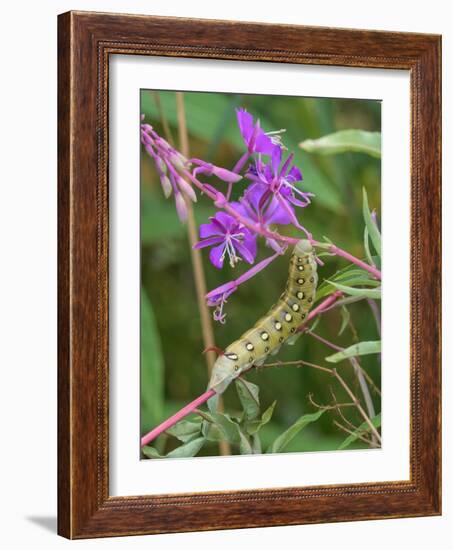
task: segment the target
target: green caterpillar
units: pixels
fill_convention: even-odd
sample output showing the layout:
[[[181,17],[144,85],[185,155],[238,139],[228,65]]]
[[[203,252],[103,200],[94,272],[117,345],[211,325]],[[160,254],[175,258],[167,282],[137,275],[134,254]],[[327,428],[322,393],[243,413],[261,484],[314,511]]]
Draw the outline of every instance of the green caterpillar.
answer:
[[[227,347],[223,355],[219,356],[214,365],[208,389],[212,389],[217,393],[222,393],[235,378],[253,366],[261,366],[268,355],[277,353],[283,343],[293,344],[298,335],[296,331],[298,327],[305,319],[314,301],[318,279],[316,259],[311,243],[307,240],[300,240],[296,245],[290,260],[289,276],[285,291],[281,296],[277,304],[273,306],[267,314],[256,322],[253,328],[244,333],[240,338]]]

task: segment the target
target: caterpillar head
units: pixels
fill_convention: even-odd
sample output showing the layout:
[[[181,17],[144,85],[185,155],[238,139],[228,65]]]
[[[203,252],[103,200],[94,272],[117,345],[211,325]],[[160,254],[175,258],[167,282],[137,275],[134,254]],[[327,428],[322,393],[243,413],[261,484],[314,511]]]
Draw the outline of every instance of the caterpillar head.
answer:
[[[218,393],[223,393],[232,381],[239,376],[241,372],[241,368],[237,360],[237,355],[236,360],[232,359],[232,354],[227,354],[218,357],[213,367],[213,368],[208,388],[212,389]]]

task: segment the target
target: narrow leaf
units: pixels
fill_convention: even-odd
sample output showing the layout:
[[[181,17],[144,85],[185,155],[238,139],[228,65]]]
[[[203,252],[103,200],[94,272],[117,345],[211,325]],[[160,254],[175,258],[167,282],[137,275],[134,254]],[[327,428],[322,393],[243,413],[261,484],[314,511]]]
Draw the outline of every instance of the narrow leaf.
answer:
[[[247,423],[246,431],[251,435],[256,434],[263,426],[269,422],[272,416],[276,404],[275,400],[266,410],[262,415],[261,420],[257,420]]]
[[[164,456],[159,453],[154,447],[147,445],[143,447],[142,446],[142,450],[143,454],[149,458],[163,458]]]
[[[376,158],[380,158],[381,154],[381,132],[371,132],[354,129],[348,129],[332,133],[317,139],[308,139],[298,144],[302,149],[310,153],[316,153],[324,155],[328,155],[349,152],[358,152],[365,153]]]
[[[338,448],[339,451],[346,448],[359,438],[361,435],[365,434],[370,431],[370,427],[367,422],[363,422],[357,429],[344,440]],[[381,415],[380,413],[371,419],[371,423],[377,428],[381,426]]]
[[[379,256],[381,256],[381,236],[378,228],[376,224],[372,218],[368,203],[368,199],[367,194],[365,188],[363,188],[363,215],[366,226],[371,240],[375,249]]]
[[[369,288],[356,288],[344,285],[330,281],[329,282],[336,288],[351,296],[358,296],[377,299],[381,299],[381,287],[373,289]]]
[[[309,424],[319,419],[325,411],[324,409],[315,413],[303,415],[291,426],[279,436],[276,439],[268,451],[268,452],[273,453],[281,452],[299,432],[303,429]]]
[[[239,447],[240,453],[241,455],[248,454],[253,454],[253,450],[249,440],[245,434],[244,435],[242,431],[239,432],[240,436],[240,443]]]
[[[215,424],[219,427],[220,431],[224,434],[225,439],[227,439],[231,443],[240,444],[240,430],[238,425],[226,415],[221,413],[212,413],[212,418]]]
[[[350,318],[350,314],[348,309],[344,306],[342,306],[340,311],[341,311],[342,322],[341,325],[340,329],[338,333],[339,337],[344,331],[349,322]]]
[[[364,355],[380,353],[381,351],[381,341],[365,341],[353,345],[347,348],[342,351],[326,357],[326,361],[333,363],[336,363],[345,359],[357,356]]]
[[[172,435],[181,441],[186,442],[191,439],[195,436],[200,433],[201,427],[201,417],[198,417],[198,420],[192,421],[182,420],[172,427],[166,430],[166,433]]]
[[[253,454],[261,454],[262,452],[262,447],[260,437],[258,433],[257,433],[253,435],[252,436],[252,448]]]
[[[244,411],[245,419],[248,420],[254,420],[260,414],[259,393],[259,387],[256,385],[242,378],[238,378],[235,382],[237,393]]]
[[[167,458],[179,458],[192,457],[196,455],[203,446],[206,440],[203,436],[198,438],[190,441],[184,444],[167,454]]]
[[[364,245],[366,257],[368,261],[369,264],[374,265],[374,263],[370,249],[369,244],[369,234],[367,226],[365,224],[364,233]]]
[[[218,408],[219,395],[218,393],[214,393],[216,394],[210,398],[207,402],[207,406],[210,412],[212,413],[216,413]]]

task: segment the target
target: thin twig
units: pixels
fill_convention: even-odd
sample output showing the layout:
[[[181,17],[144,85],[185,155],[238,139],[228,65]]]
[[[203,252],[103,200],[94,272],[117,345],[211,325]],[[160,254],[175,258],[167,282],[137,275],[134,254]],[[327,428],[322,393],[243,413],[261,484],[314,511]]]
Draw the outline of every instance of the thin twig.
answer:
[[[335,377],[346,392],[355,404],[357,409],[365,421],[369,426],[371,431],[376,437],[379,442],[381,442],[381,438],[379,433],[373,424],[371,420],[361,405],[359,400],[336,370],[336,368],[331,369],[302,360],[297,360],[299,361],[277,362],[264,364],[263,367],[286,366],[299,366],[304,365],[326,372]]]
[[[205,300],[205,296],[207,292],[206,280],[202,261],[201,250],[193,248],[197,241],[197,231],[195,219],[191,201],[186,200],[188,214],[187,223],[188,235],[197,297],[198,307],[200,313],[203,341],[205,349],[211,349],[215,347],[215,343],[210,312]],[[176,92],[176,97],[178,124],[178,133],[180,145],[180,150],[185,157],[189,159],[189,145],[184,103],[184,94],[181,92]],[[208,351],[205,353],[209,376],[210,375],[216,358],[214,351]],[[221,455],[231,455],[231,450],[229,441],[223,440],[219,442],[219,451]],[[218,405],[219,412],[223,412],[223,400],[219,396]]]
[[[371,431],[377,439],[380,444],[381,442],[381,437],[379,433],[369,417],[361,405],[359,401],[352,391],[343,379],[338,373],[334,367],[333,371],[334,375],[353,401],[355,402],[358,410],[366,422],[369,426]]]
[[[356,437],[361,440],[366,444],[371,447],[376,447],[376,444],[364,436],[360,434],[355,433],[355,432],[350,430],[346,427],[339,423],[338,421],[334,420],[333,423],[339,428],[345,432]]]
[[[308,394],[308,398],[311,404],[316,408],[324,410],[334,410],[338,409],[342,407],[355,407],[355,403],[351,402],[345,403],[336,403],[333,405],[321,405],[315,402],[313,398],[313,397],[312,393]]]
[[[380,396],[381,392],[367,372],[362,368],[356,358],[349,358],[352,365],[357,367],[362,374],[366,379],[368,383],[372,386],[373,390]],[[305,333],[320,341],[332,349],[339,351],[344,351],[344,348],[340,347],[317,334],[310,330],[307,330]]]

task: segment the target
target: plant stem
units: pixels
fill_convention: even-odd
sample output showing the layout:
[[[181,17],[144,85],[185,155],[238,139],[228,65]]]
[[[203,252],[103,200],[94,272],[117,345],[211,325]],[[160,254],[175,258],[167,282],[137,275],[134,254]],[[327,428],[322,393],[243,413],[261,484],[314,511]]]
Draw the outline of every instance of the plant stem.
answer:
[[[147,445],[162,433],[170,428],[207,401],[210,398],[215,395],[215,391],[211,389],[205,392],[177,412],[151,431],[141,438],[141,446]]]
[[[376,279],[381,280],[381,272],[375,267],[370,265],[333,244],[328,248],[328,251],[336,255],[344,258],[365,270],[371,273]],[[316,246],[316,242],[311,243]]]
[[[313,318],[329,309],[335,301],[342,297],[343,293],[340,291],[336,291],[328,297],[309,313],[305,321],[298,328],[296,332],[301,332],[305,330],[307,325]]]
[[[215,343],[210,312],[205,300],[205,296],[207,292],[206,280],[203,267],[202,258],[200,250],[193,248],[197,240],[197,232],[195,219],[191,201],[186,200],[188,214],[187,225],[196,292],[199,312],[200,312],[203,341],[205,349],[211,349],[215,347]],[[177,113],[178,121],[178,133],[181,153],[187,158],[189,157],[189,145],[184,103],[184,94],[181,92],[176,92]],[[214,351],[208,351],[205,353],[209,376],[210,375],[216,358]],[[231,453],[229,442],[225,441],[219,441],[219,451],[221,455],[230,455]],[[220,396],[218,403],[219,412],[223,410],[223,401]]]

